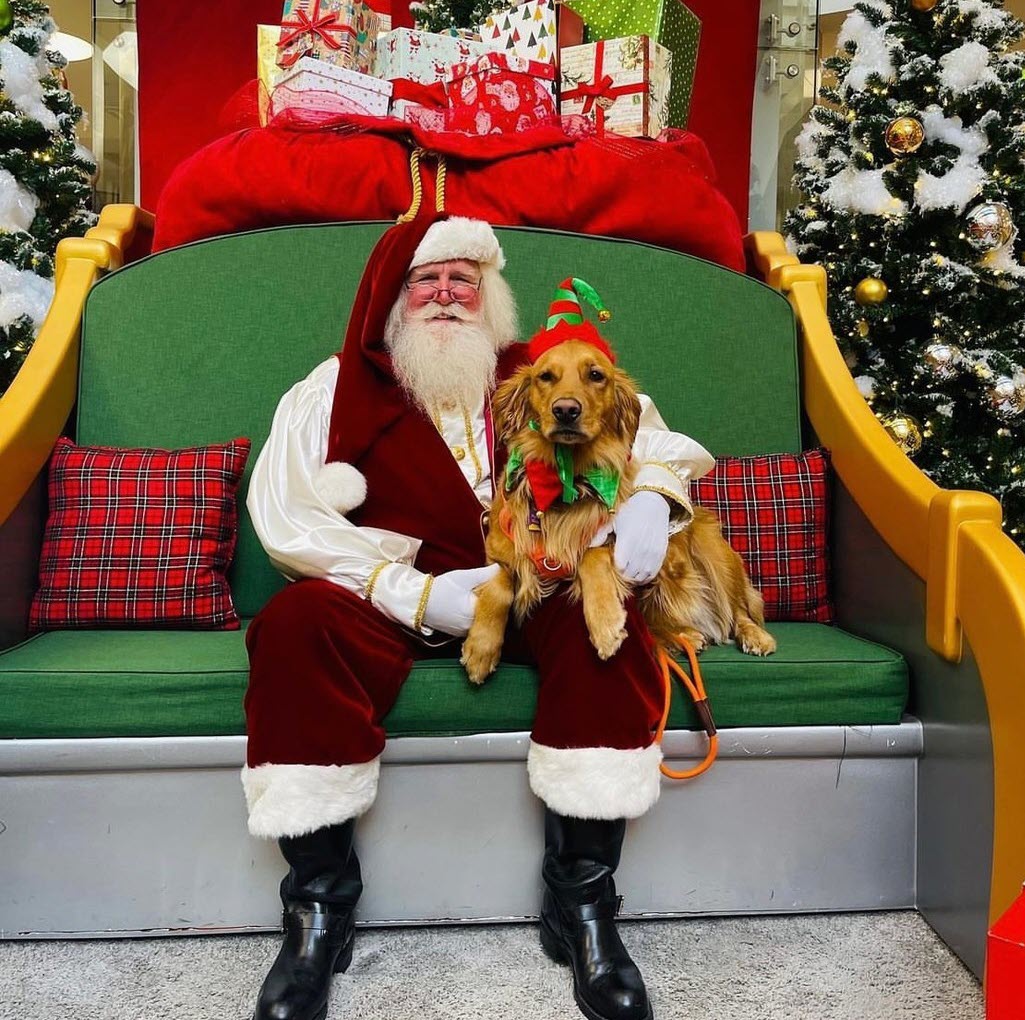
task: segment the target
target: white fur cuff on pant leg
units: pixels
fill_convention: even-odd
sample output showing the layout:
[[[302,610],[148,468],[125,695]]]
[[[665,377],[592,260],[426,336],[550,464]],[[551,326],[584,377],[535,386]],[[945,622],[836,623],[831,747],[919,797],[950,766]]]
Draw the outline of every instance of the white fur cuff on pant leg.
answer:
[[[241,776],[249,812],[248,827],[252,835],[264,838],[296,837],[326,826],[338,824],[365,813],[375,800],[381,761],[376,758],[368,762],[341,766],[314,766],[290,764],[267,764],[254,767],[243,767]]]
[[[661,746],[653,744],[646,748],[624,750],[606,747],[570,749],[554,748],[531,741],[528,755],[528,774],[532,790],[552,811],[565,816],[603,820],[640,817],[657,801],[660,791]]]

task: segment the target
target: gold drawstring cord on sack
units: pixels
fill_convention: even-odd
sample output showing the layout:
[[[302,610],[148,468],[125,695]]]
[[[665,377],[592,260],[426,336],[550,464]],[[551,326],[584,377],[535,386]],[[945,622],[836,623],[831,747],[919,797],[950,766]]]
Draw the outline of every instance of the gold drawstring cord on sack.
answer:
[[[419,213],[423,196],[423,189],[421,177],[421,157],[430,154],[420,147],[414,147],[411,152],[409,161],[412,190],[412,199],[409,208],[397,218],[397,223],[404,223],[412,221]],[[447,173],[447,169],[444,156],[437,154],[437,169],[435,191],[435,207],[437,211],[444,211],[445,199],[445,185]]]

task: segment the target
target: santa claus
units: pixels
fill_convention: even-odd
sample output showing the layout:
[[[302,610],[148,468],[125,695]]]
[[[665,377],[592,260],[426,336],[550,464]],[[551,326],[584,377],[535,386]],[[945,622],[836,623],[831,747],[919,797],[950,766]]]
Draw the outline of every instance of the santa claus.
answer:
[[[259,995],[256,1019],[303,1020],[325,1017],[331,974],[346,969],[353,953],[354,911],[363,886],[353,842],[356,819],[374,803],[386,734],[381,725],[416,659],[440,653],[454,657],[474,615],[475,587],[499,568],[485,566],[482,522],[506,454],[494,442],[489,400],[496,384],[526,361],[499,243],[488,223],[456,217],[403,224],[386,232],[372,253],[356,296],[342,352],[321,364],[282,398],[251,481],[247,506],[258,535],[275,566],[291,581],[255,618],[246,634],[251,666],[247,697],[248,759],[242,775],[252,834],[277,840],[290,869],[282,882],[284,942]],[[540,679],[527,765],[531,787],[546,807],[541,938],[547,952],[572,966],[576,1000],[586,1016],[600,1020],[641,1020],[652,1015],[644,983],[617,933],[615,874],[628,819],[642,815],[659,797],[661,751],[653,739],[664,696],[646,629],[633,601],[628,604],[628,636],[612,659],[600,660],[590,642],[580,606],[558,588],[506,641],[507,653],[535,663]],[[663,562],[671,529],[684,526],[691,515],[687,483],[710,469],[714,461],[698,443],[668,430],[650,400],[642,397],[641,423],[633,453],[639,466],[635,493],[615,516],[615,563],[635,585],[652,580]]]

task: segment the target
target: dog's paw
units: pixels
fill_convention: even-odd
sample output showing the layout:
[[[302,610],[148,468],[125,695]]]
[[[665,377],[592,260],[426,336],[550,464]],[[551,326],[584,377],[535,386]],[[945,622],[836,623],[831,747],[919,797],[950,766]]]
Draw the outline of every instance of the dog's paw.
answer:
[[[700,654],[707,648],[708,642],[705,635],[695,629],[689,628],[684,628],[681,632],[681,637],[685,638],[693,647],[695,653]]]
[[[460,661],[466,671],[468,678],[472,683],[480,685],[497,669],[500,660],[501,646],[493,647],[483,641],[475,640],[471,637],[464,642]]]
[[[611,627],[602,628],[597,632],[591,631],[590,637],[600,659],[605,660],[609,659],[616,654],[626,639],[627,633],[624,625],[617,628]]]
[[[738,635],[738,643],[742,651],[746,654],[758,656],[766,656],[775,652],[777,648],[776,640],[766,631],[760,628],[754,628],[746,631],[742,635]]]

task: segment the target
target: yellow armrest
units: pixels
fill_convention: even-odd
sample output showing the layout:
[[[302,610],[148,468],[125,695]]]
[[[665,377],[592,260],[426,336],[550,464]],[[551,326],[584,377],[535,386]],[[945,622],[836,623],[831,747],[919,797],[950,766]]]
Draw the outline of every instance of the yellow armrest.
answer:
[[[987,493],[941,490],[898,449],[861,396],[833,336],[826,313],[826,273],[820,266],[805,266],[787,252],[781,235],[762,231],[747,238],[748,261],[760,277],[789,296],[801,330],[804,409],[820,441],[829,448],[837,475],[888,546],[926,585],[926,642],[933,651],[954,663],[962,657],[962,633],[971,644],[986,695],[993,743],[995,798],[993,875],[991,880],[990,917],[994,921],[1018,895],[1025,872],[1025,748],[1025,686],[1019,676],[1025,658],[1025,555],[1001,530],[1001,505]]]
[[[12,513],[45,463],[70,414],[76,397],[81,322],[85,301],[91,286],[104,272],[121,267],[130,246],[143,241],[153,228],[152,215],[131,205],[113,205],[104,209],[96,226],[90,229],[84,238],[65,239],[58,245],[55,269],[55,297],[37,338],[9,389],[0,398],[0,508],[0,525]]]

